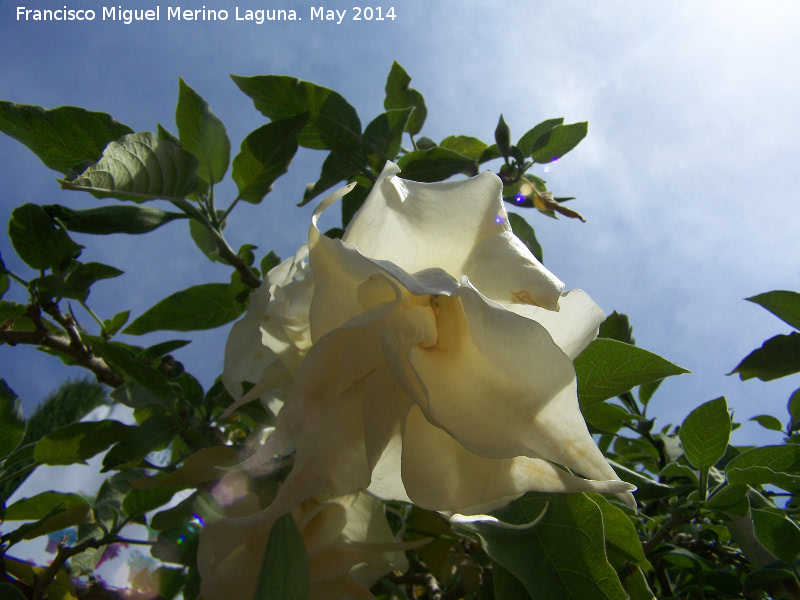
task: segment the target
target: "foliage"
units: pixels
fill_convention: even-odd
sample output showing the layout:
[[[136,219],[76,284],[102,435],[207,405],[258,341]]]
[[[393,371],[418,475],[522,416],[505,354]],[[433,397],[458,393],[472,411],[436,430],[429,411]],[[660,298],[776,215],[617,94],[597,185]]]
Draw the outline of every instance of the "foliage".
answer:
[[[112,389],[112,400],[134,409],[137,426],[108,421],[76,423],[98,400],[96,385],[68,384],[26,421],[14,391],[0,380],[0,510],[4,516],[0,538],[0,591],[5,598],[88,597],[85,583],[106,547],[121,542],[126,523],[148,523],[153,555],[166,563],[152,578],[161,597],[198,598],[197,537],[213,487],[272,417],[268,410],[250,405],[229,416],[225,411],[233,401],[219,380],[207,390],[170,353],[188,343],[178,339],[147,346],[137,337],[155,331],[193,331],[226,325],[246,311],[250,293],[280,260],[270,251],[256,262],[255,247],[245,243],[236,252],[222,233],[239,202],[260,204],[301,147],[326,153],[320,174],[295,200],[302,206],[343,181],[355,185],[342,204],[342,229],[348,225],[388,159],[398,163],[405,178],[428,182],[476,173],[495,164],[508,204],[552,216],[582,217],[549,191],[534,167],[563,157],[587,135],[587,124],[548,119],[531,128],[514,143],[509,125],[500,117],[492,143],[456,133],[436,142],[420,135],[428,115],[424,99],[400,64],[394,63],[386,80],[384,110],[364,125],[355,109],[336,91],[286,76],[232,77],[269,122],[246,136],[233,159],[226,128],[199,93],[180,79],[175,135],[159,125],[156,132],[134,132],[108,115],[70,106],[51,109],[0,101],[0,130],[30,148],[48,168],[59,171],[62,189],[92,193],[102,204],[92,209],[24,203],[13,211],[8,230],[12,245],[30,273],[10,272],[0,258],[0,343],[32,345],[91,373]],[[800,543],[795,492],[800,489],[800,388],[788,400],[788,416],[758,415],[753,420],[785,435],[781,444],[752,449],[730,444],[733,423],[724,397],[702,403],[679,424],[657,428],[646,412],[663,379],[687,371],[635,345],[628,317],[615,312],[601,325],[600,336],[575,361],[579,401],[585,420],[620,477],[637,486],[638,513],[601,494],[527,494],[493,513],[496,522],[466,522],[397,502],[387,506],[391,526],[406,545],[410,570],[386,575],[370,590],[376,598],[504,599],[545,598],[800,598],[797,565]],[[128,324],[130,313],[123,305],[100,316],[88,305],[92,286],[122,273],[113,266],[80,261],[83,249],[70,235],[144,234],[182,219],[189,220],[193,243],[209,258],[232,268],[231,280],[198,285],[168,296]],[[282,518],[269,539],[257,588],[269,597],[307,597],[308,557],[291,519]],[[102,470],[109,475],[94,499],[57,489],[5,506],[22,474],[40,465],[79,463],[105,451]],[[741,377],[768,380],[800,372],[800,331],[770,338],[732,370]],[[35,567],[12,558],[16,543],[75,526],[78,538],[61,546],[50,568]],[[750,298],[795,329],[800,328],[800,293],[776,290]],[[532,226],[516,211],[509,219],[515,233],[540,260],[543,254]],[[216,186],[229,172],[239,191],[224,209],[217,208]],[[255,478],[257,487],[269,498],[287,471],[281,468]],[[12,284],[26,291],[25,303],[1,299]],[[92,320],[80,323],[70,305],[81,305]],[[182,503],[169,503],[179,489],[192,492]],[[151,462],[158,451],[169,456],[165,465]],[[69,400],[80,385],[88,389]]]

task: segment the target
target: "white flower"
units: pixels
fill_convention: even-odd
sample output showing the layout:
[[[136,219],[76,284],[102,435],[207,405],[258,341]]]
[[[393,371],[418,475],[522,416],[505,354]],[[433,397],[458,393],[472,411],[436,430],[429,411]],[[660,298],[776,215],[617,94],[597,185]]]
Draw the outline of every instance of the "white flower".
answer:
[[[309,559],[311,600],[339,600],[345,598],[375,600],[368,590],[380,577],[393,570],[405,571],[408,567],[403,549],[420,545],[395,542],[379,501],[365,494],[358,493],[324,500],[309,499],[293,509],[292,514],[305,544]],[[226,511],[231,518],[224,518],[208,523],[201,533],[197,559],[202,595],[205,600],[224,600],[253,597],[261,565],[274,519],[259,509],[257,496],[248,492]]]
[[[293,257],[284,261],[269,271],[260,287],[251,294],[248,309],[244,317],[233,326],[226,345],[222,381],[235,402],[225,413],[228,414],[243,404],[258,398],[276,413],[280,409],[280,399],[270,391],[290,385],[301,362],[311,345],[308,316],[313,290],[313,278],[307,263],[308,253],[307,245],[303,244]],[[248,392],[244,394],[243,383],[253,384]]]
[[[409,500],[426,509],[468,514],[484,512],[503,505],[528,491],[562,492],[583,491],[613,492],[633,507],[632,486],[620,481],[593,441],[579,410],[573,361],[595,336],[604,314],[582,290],[563,291],[564,285],[543,267],[512,232],[501,197],[501,180],[488,172],[464,181],[427,184],[400,179],[397,167],[389,162],[341,240],[325,238],[315,224],[325,209],[351,189],[351,185],[326,198],[314,212],[309,233],[309,262],[314,281],[308,319],[312,344],[300,364],[270,440],[249,465],[296,448],[295,465],[268,512],[278,516],[312,495],[348,493],[364,489],[384,499]],[[556,465],[562,465],[589,479],[573,475]]]

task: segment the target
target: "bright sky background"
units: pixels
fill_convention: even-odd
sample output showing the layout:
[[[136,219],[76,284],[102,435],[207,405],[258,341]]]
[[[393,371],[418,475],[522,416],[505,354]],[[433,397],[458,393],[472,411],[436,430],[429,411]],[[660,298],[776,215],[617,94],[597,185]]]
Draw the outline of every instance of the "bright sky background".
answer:
[[[490,142],[501,112],[516,138],[545,118],[564,117],[569,122],[589,120],[589,138],[543,175],[557,195],[577,196],[570,206],[586,216],[587,224],[526,213],[544,249],[544,263],[571,288],[584,288],[608,312],[616,310],[630,314],[637,343],[694,372],[665,382],[650,404],[659,424],[678,422],[697,404],[725,394],[739,421],[764,412],[785,420],[787,397],[800,383],[797,377],[765,383],[724,376],[751,350],[790,327],[743,298],[774,289],[800,289],[800,219],[796,196],[800,183],[800,79],[800,5],[791,1],[639,1],[560,2],[396,1],[394,21],[352,23],[352,2],[331,2],[324,7],[349,10],[344,23],[310,22],[308,4],[239,2],[240,12],[248,8],[295,8],[303,21],[256,24],[233,20],[234,4],[206,0],[205,7],[232,11],[228,22],[166,22],[167,0],[130,1],[123,8],[161,8],[162,22],[41,23],[16,21],[16,3],[0,0],[0,98],[49,108],[69,104],[107,112],[136,130],[154,130],[158,121],[173,131],[179,76],[200,93],[226,123],[235,153],[242,138],[265,121],[227,75],[288,74],[338,90],[358,109],[363,126],[383,110],[384,80],[394,59],[402,64],[426,99],[430,115],[422,134],[438,141],[450,134],[474,135]],[[102,261],[127,271],[123,277],[97,285],[88,301],[105,319],[126,308],[135,317],[164,296],[195,283],[226,280],[229,269],[209,263],[193,246],[181,221],[146,236],[114,236],[101,248],[94,237],[73,235],[86,248],[82,259]],[[291,169],[259,207],[237,206],[227,236],[235,248],[247,241],[259,245],[258,259],[270,249],[288,257],[305,237],[312,206],[295,208],[306,183],[317,178],[322,154],[301,149]],[[59,189],[52,172],[18,142],[0,135],[0,220],[7,224],[12,208],[26,201],[82,207],[97,206],[97,199]],[[31,348],[0,348],[0,373],[23,399],[27,413],[64,378],[82,374]],[[220,372],[226,328],[202,334],[175,356],[207,384]],[[781,439],[750,423],[737,434],[738,443]],[[10,269],[31,278],[2,235],[0,251]],[[183,333],[132,340],[145,346],[164,339],[187,339]],[[61,8],[66,2],[29,1],[27,8]],[[73,0],[67,8],[102,8],[96,0]],[[217,197],[234,197],[229,184]],[[184,2],[183,8],[201,7],[202,2]]]

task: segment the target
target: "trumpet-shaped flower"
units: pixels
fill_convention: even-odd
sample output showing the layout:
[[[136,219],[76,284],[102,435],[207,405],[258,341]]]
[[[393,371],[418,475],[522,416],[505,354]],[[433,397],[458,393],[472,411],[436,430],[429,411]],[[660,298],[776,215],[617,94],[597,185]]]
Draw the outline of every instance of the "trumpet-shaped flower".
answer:
[[[429,184],[403,180],[397,167],[389,162],[340,241],[321,235],[316,222],[327,208],[351,189],[349,185],[326,198],[313,213],[308,243],[310,273],[304,277],[305,292],[294,297],[290,285],[273,289],[266,315],[276,301],[308,311],[309,347],[296,370],[273,435],[252,463],[296,449],[295,465],[268,512],[278,515],[317,493],[342,494],[364,489],[379,497],[411,501],[426,509],[473,514],[497,508],[528,491],[561,492],[586,491],[613,492],[634,507],[630,484],[620,481],[594,442],[579,411],[573,361],[595,336],[604,314],[584,291],[569,290],[533,256],[512,232],[501,197],[502,183],[491,172],[461,181]],[[307,301],[310,275],[314,274],[310,307]],[[232,333],[229,348],[240,343]],[[262,325],[263,342],[271,344]]]
[[[403,544],[395,542],[379,501],[365,494],[359,493],[322,500],[310,498],[293,509],[292,515],[303,539],[309,559],[310,600],[339,600],[343,598],[375,600],[368,590],[380,577],[393,570],[405,571],[408,567],[403,548],[416,547],[421,543]],[[260,509],[256,495],[249,492],[225,510],[230,517],[210,522],[201,533],[197,557],[197,564],[201,579],[201,592],[205,600],[227,600],[233,598],[253,598],[262,561],[274,520]]]

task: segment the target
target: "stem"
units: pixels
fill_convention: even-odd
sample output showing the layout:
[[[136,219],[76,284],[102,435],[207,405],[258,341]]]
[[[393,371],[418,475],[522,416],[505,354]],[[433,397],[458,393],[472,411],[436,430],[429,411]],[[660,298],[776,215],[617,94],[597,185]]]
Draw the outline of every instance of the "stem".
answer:
[[[79,365],[93,372],[98,381],[115,388],[120,386],[125,382],[100,358],[95,356],[83,346],[75,347],[69,338],[51,333],[47,330],[40,329],[29,331],[2,329],[0,333],[0,344],[6,343],[10,345],[23,344],[43,346],[72,357]]]
[[[55,304],[51,303],[41,306],[41,309],[53,318],[65,331],[70,341],[70,345],[77,350],[85,350],[83,343],[72,319],[64,315],[60,312]],[[32,308],[32,313],[31,317],[37,329],[47,331],[49,330],[41,315],[40,306],[34,305]]]
[[[375,183],[377,181],[377,177],[371,170],[362,168],[361,173],[371,180],[372,183]]]
[[[684,514],[676,513],[671,516],[650,538],[642,543],[643,552],[646,557],[650,556],[662,541],[664,541],[675,527],[682,525],[691,521],[692,517]],[[619,569],[618,576],[621,581],[633,573],[636,569],[636,565],[627,561],[624,566]],[[665,583],[661,581],[662,585]]]
[[[27,471],[31,471],[39,465],[35,462],[28,465],[20,468],[7,476],[0,479],[0,485],[3,485],[8,482],[27,472]]]
[[[214,198],[214,188],[213,183],[209,183],[209,187],[208,202],[207,200],[208,211],[211,216],[213,223],[218,227],[219,223],[217,219]]]
[[[230,205],[225,211],[222,216],[221,221],[224,222],[227,218],[233,209],[238,203],[240,201],[240,197],[237,197]]]
[[[95,321],[99,325],[101,330],[105,330],[105,326],[103,322],[96,314],[84,301],[80,300],[79,303]]]
[[[170,200],[171,203],[205,226],[212,235],[222,258],[223,258],[240,273],[243,282],[250,287],[254,289],[258,288],[261,283],[260,279],[256,276],[250,268],[233,250],[229,245],[221,233],[209,220],[201,211],[199,211],[186,200],[181,199],[179,200]]]
[[[656,548],[671,532],[676,527],[685,524],[691,521],[691,517],[687,515],[678,513],[679,514],[673,514],[651,538],[642,544],[645,556],[649,556]]]
[[[33,600],[41,600],[44,596],[45,590],[54,579],[57,573],[68,559],[90,548],[100,548],[101,542],[91,538],[71,548],[67,548],[62,545],[59,545],[56,557],[39,580],[35,584],[33,592]]]
[[[704,502],[707,498],[708,492],[708,477],[709,471],[708,467],[700,468],[699,488],[700,500]]]
[[[119,544],[138,545],[142,545],[153,546],[157,544],[157,541],[145,540],[134,540],[120,537],[116,537],[110,544]]]
[[[28,282],[23,279],[7,269],[3,268],[2,271],[4,273],[19,283],[27,288],[29,284]]]

